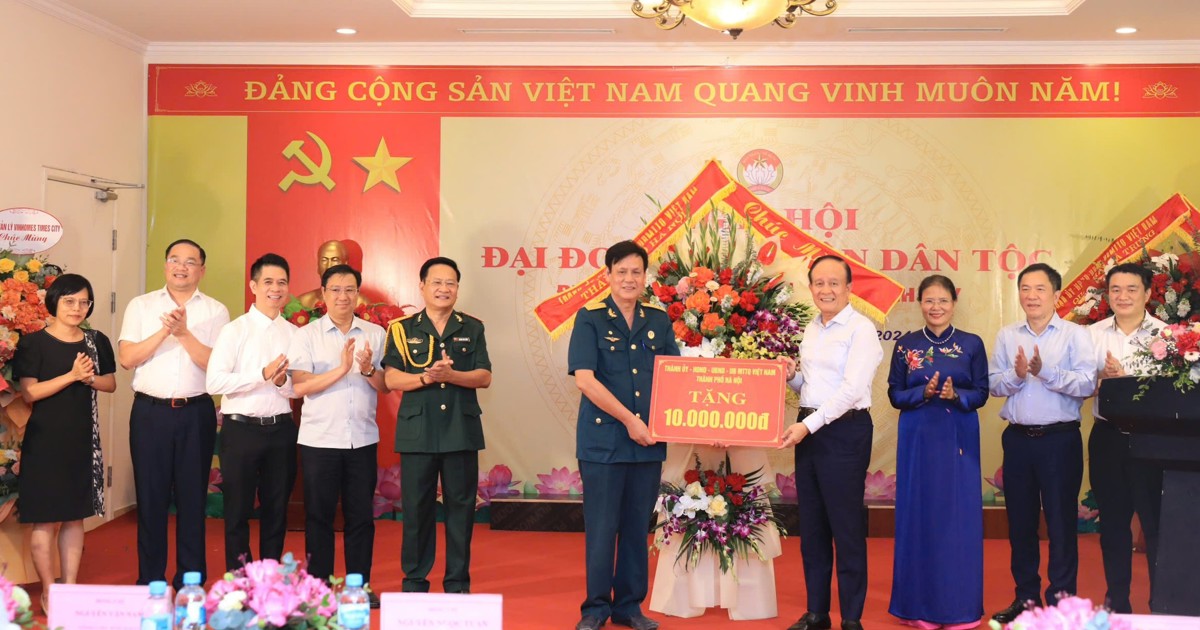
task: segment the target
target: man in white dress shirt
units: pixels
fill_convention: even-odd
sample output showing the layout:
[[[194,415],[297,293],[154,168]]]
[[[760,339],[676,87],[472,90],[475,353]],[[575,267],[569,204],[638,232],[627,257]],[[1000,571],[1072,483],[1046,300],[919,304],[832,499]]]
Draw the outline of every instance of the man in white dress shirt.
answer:
[[[254,510],[256,495],[260,504],[259,557],[278,560],[282,555],[287,527],[287,504],[295,481],[297,427],[293,421],[290,397],[292,393],[286,356],[296,327],[280,315],[289,298],[289,265],[280,255],[269,253],[257,259],[251,266],[249,287],[256,300],[247,312],[222,329],[210,357],[206,382],[209,393],[223,396],[221,405],[224,421],[219,437],[225,529],[226,571],[233,571],[254,559],[250,546],[249,520]]]
[[[385,332],[382,327],[354,316],[362,274],[347,265],[328,267],[322,277],[322,291],[328,314],[296,332],[288,356],[295,394],[304,398],[298,439],[305,498],[305,535],[309,574],[328,580],[334,574],[334,519],[337,503],[341,499],[345,525],[344,546],[346,573],[362,573],[364,581],[369,583],[375,530],[372,501],[377,480],[377,445],[379,437],[376,415],[378,393],[387,391],[380,363],[384,350]]]
[[[205,271],[206,253],[196,242],[184,238],[171,243],[166,250],[166,287],[134,298],[126,308],[119,337],[118,359],[124,369],[133,370],[132,387],[136,391],[130,419],[130,446],[138,508],[138,585],[165,579],[167,556],[167,520],[172,497],[176,508],[176,570],[172,582],[176,590],[180,589],[184,572],[197,571],[206,579],[205,540],[205,504],[216,430],[216,415],[212,398],[206,393],[205,374],[213,344],[229,317],[226,306],[197,290]]]
[[[1105,602],[1115,613],[1132,613],[1130,594],[1133,540],[1131,526],[1133,514],[1137,513],[1145,535],[1147,558],[1150,569],[1150,596],[1153,603],[1155,565],[1157,558],[1162,469],[1130,457],[1130,437],[1099,415],[1098,398],[1093,411],[1095,422],[1088,442],[1090,483],[1102,517],[1100,523],[1100,542],[1107,586]],[[1105,378],[1145,374],[1145,366],[1136,361],[1135,355],[1166,323],[1147,314],[1152,276],[1149,270],[1133,262],[1113,266],[1106,274],[1107,300],[1114,315],[1091,325],[1088,330],[1096,347],[1098,368],[1097,383]]]
[[[807,593],[807,612],[788,630],[826,630],[830,628],[831,587],[835,543],[842,630],[860,630],[867,588],[867,536],[863,499],[873,437],[873,425],[869,410],[872,398],[871,384],[884,355],[874,324],[849,304],[852,278],[850,265],[839,256],[828,255],[815,258],[808,272],[810,290],[820,315],[807,325],[800,348],[799,364],[787,357],[789,385],[800,393],[800,420],[785,431],[782,448],[795,446],[796,479],[802,559]]]

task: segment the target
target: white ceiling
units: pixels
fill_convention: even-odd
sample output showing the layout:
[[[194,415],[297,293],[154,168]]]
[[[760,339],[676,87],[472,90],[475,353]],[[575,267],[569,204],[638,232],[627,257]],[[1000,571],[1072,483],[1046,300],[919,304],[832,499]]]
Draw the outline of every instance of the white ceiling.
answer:
[[[627,0],[18,0],[48,12],[99,27],[142,46],[193,44],[345,44],[353,47],[434,43],[443,45],[592,44],[597,46],[697,44],[708,47],[720,46],[733,55],[739,46],[760,47],[783,44],[848,46],[877,43],[918,42],[1001,44],[1016,42],[1052,42],[1064,47],[1075,41],[1094,50],[1105,43],[1196,42],[1200,39],[1200,0],[841,0],[837,13],[828,17],[803,16],[790,31],[770,26],[747,32],[737,41],[689,22],[672,31],[660,31],[651,21],[633,17]],[[1140,32],[1127,37],[1113,33],[1117,26],[1136,26]],[[333,29],[346,26],[358,29],[356,36],[338,36]]]

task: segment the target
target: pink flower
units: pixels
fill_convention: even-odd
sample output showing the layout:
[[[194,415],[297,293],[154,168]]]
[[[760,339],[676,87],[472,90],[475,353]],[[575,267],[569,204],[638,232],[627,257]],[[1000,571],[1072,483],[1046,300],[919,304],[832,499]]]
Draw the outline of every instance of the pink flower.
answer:
[[[573,492],[577,494],[582,493],[582,485],[580,473],[576,471],[571,471],[566,467],[559,469],[552,468],[550,474],[538,474],[539,483],[535,486],[539,494],[568,494]]]
[[[496,465],[487,473],[479,472],[478,495],[481,505],[490,505],[491,500],[495,497],[512,495],[518,493],[511,488],[520,481],[512,481],[512,470],[504,465]]]
[[[1156,360],[1162,360],[1166,358],[1168,351],[1167,342],[1161,338],[1159,338],[1152,342],[1150,346],[1150,351]],[[1164,329],[1164,336],[1170,331]]]
[[[207,492],[210,493],[218,493],[222,491],[219,485],[224,481],[219,467],[212,467],[210,470],[210,475]]]
[[[993,478],[984,478],[987,482],[1001,492],[1004,490],[1003,483],[1003,468],[1002,466],[996,470]]]
[[[788,500],[796,500],[797,496],[797,492],[794,474],[785,475],[776,473],[776,485],[780,492],[781,498]]]
[[[386,513],[400,510],[402,505],[401,501],[402,497],[400,479],[400,465],[398,463],[386,468],[378,467],[378,480],[373,502],[374,517],[377,518]]]
[[[1109,628],[1109,630],[1132,630],[1132,624],[1128,619],[1110,616],[1106,611],[1097,611],[1090,600],[1072,596],[1059,599],[1057,606],[1031,609],[1021,613],[1008,627],[1026,630],[1070,630],[1078,628]],[[1099,614],[1105,616],[1096,623],[1092,623]]]
[[[675,288],[677,295],[682,296],[688,295],[690,291],[690,278],[686,276],[681,278],[675,286]]]
[[[252,609],[257,612],[259,621],[278,627],[287,626],[289,617],[296,612],[302,602],[295,590],[290,585],[280,584],[274,584],[269,587],[255,589],[248,602]]]
[[[865,500],[875,500],[894,501],[896,497],[896,474],[888,475],[881,470],[873,473],[868,473],[866,477],[865,492]]]

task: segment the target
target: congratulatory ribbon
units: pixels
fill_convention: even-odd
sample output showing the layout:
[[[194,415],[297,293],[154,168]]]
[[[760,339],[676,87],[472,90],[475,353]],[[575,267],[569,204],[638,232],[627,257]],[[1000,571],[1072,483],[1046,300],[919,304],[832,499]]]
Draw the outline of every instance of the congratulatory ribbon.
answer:
[[[803,231],[771,208],[737,181],[715,160],[710,160],[695,179],[636,234],[633,240],[646,249],[652,261],[660,258],[669,247],[685,236],[687,231],[718,207],[738,217],[747,217],[752,231],[761,239],[778,240],[779,251],[793,258],[810,257],[832,254],[844,257],[852,268],[853,278],[851,300],[858,309],[879,324],[899,300],[904,288],[889,277],[847,256]],[[611,292],[604,278],[604,269],[598,269],[582,282],[545,300],[535,308],[535,315],[553,339],[571,329],[577,311],[589,303],[603,299]]]

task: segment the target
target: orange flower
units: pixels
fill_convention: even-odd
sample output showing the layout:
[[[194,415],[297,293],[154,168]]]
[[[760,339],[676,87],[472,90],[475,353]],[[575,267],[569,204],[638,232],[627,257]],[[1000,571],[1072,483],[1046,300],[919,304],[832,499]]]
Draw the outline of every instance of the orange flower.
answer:
[[[714,296],[717,302],[724,308],[732,308],[737,306],[740,300],[740,294],[729,285],[722,285],[715,291]],[[723,302],[729,298],[729,304],[727,305]]]
[[[711,270],[704,267],[698,266],[693,269],[692,275],[695,279],[694,284],[696,286],[701,286],[714,279],[715,273]]]
[[[682,318],[673,323],[672,327],[676,337],[677,338],[681,339],[686,337],[689,331],[689,329]]]
[[[711,298],[707,291],[700,290],[690,295],[685,302],[685,306],[689,309],[693,309],[701,313],[708,313],[711,309]]]
[[[717,328],[724,326],[725,322],[717,313],[708,313],[703,319],[700,327],[702,333],[715,333]]]

